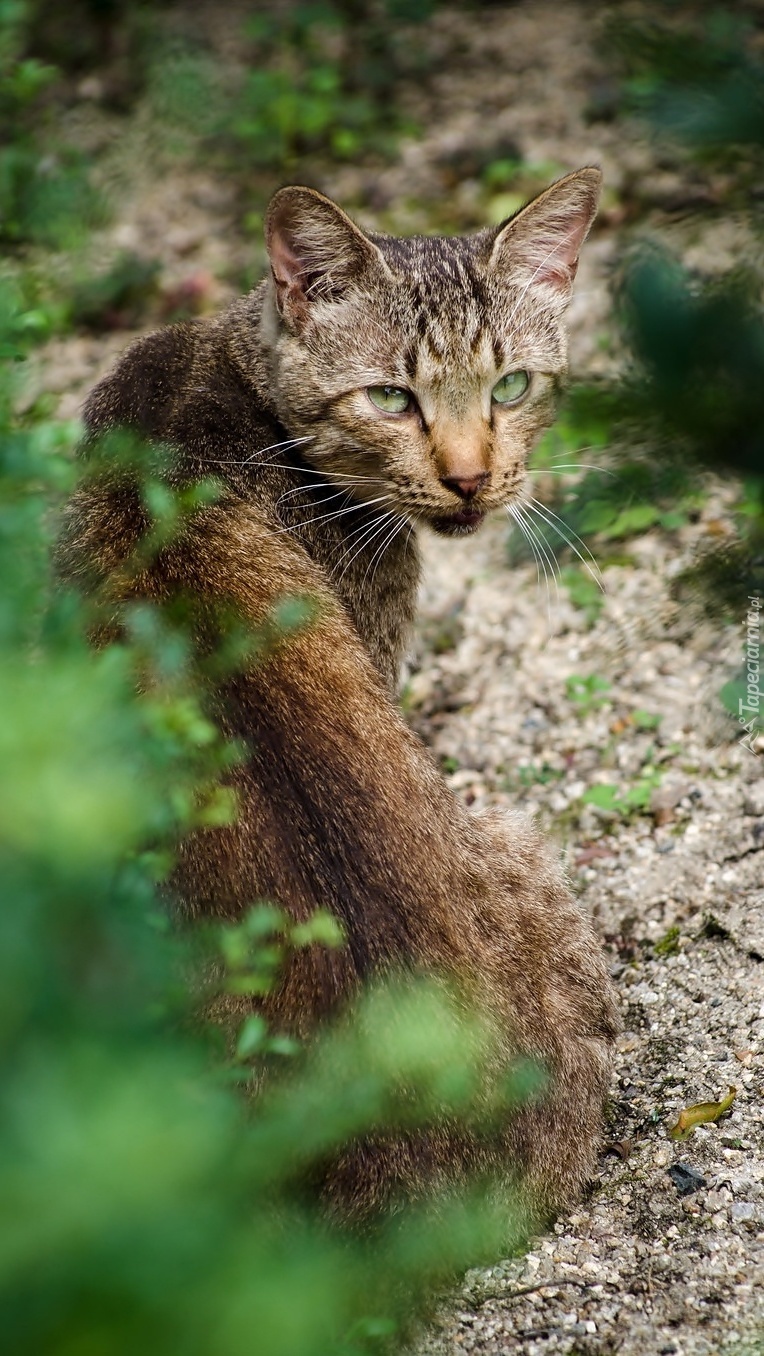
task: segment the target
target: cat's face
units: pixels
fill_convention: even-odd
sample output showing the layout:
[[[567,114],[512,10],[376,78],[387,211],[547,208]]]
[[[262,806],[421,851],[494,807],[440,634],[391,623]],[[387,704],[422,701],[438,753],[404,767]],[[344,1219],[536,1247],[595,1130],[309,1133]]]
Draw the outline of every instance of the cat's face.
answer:
[[[564,315],[580,249],[596,210],[600,172],[590,167],[566,177],[504,225],[466,237],[417,237],[409,239],[364,235],[332,202],[311,190],[291,187],[277,193],[268,211],[267,230],[273,289],[264,319],[264,335],[272,366],[272,390],[281,420],[293,436],[307,440],[299,446],[304,459],[360,498],[451,535],[474,531],[488,512],[520,497],[531,447],[554,416],[555,395],[566,366]]]

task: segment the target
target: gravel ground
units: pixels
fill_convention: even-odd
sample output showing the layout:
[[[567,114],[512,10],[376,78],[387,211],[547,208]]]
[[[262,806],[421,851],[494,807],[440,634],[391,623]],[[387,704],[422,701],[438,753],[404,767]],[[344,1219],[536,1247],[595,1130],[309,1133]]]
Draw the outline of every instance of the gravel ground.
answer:
[[[764,758],[741,748],[715,694],[742,659],[741,629],[707,620],[697,599],[677,603],[672,583],[707,540],[729,529],[728,498],[713,486],[698,519],[675,532],[651,532],[627,542],[620,565],[603,560],[605,602],[593,624],[562,588],[548,598],[531,565],[508,565],[509,522],[499,518],[465,544],[428,540],[421,623],[404,698],[411,721],[433,748],[457,793],[469,804],[519,804],[542,818],[560,845],[576,888],[605,940],[622,1000],[624,1022],[602,1169],[586,1200],[520,1258],[469,1275],[420,1346],[420,1354],[517,1352],[533,1356],[675,1353],[679,1356],[764,1350],[764,1263],[764,919]],[[571,312],[573,368],[581,374],[610,366],[608,278],[635,223],[673,242],[693,266],[725,269],[746,247],[745,223],[729,217],[701,227],[686,216],[687,202],[724,199],[724,176],[677,168],[625,121],[586,121],[591,101],[606,98],[613,79],[592,45],[601,6],[527,3],[438,12],[425,35],[435,59],[435,77],[407,94],[410,110],[424,129],[389,167],[341,166],[312,177],[369,224],[399,230],[468,228],[507,209],[506,200],[486,201],[473,161],[512,153],[553,173],[593,161],[603,165],[608,186],[600,228],[587,247]],[[141,164],[112,228],[93,245],[97,255],[134,247],[162,261],[160,298],[195,278],[205,308],[224,303],[253,249],[236,230],[234,197],[212,174],[179,169],[154,180],[136,135],[132,154]],[[30,400],[41,388],[58,395],[60,413],[73,417],[86,390],[132,336],[124,331],[106,336],[76,335],[48,344]],[[738,1090],[730,1116],[678,1144],[667,1135],[682,1106],[722,1097],[732,1085]],[[582,800],[598,782],[647,789],[643,813],[607,813]],[[680,1162],[700,1176],[682,1197],[667,1170]]]
[[[413,720],[443,761],[453,787],[472,804],[521,804],[542,816],[559,839],[574,885],[605,939],[624,1012],[607,1138],[599,1175],[586,1201],[520,1259],[472,1275],[420,1352],[625,1353],[676,1353],[681,1356],[741,1349],[764,1328],[764,1108],[761,1101],[764,1048],[764,786],[761,759],[730,743],[713,699],[726,661],[737,660],[738,634],[723,635],[673,608],[666,586],[684,551],[677,539],[645,537],[634,543],[639,565],[605,570],[606,603],[593,628],[565,600],[552,610],[553,634],[533,570],[507,567],[506,526],[497,522],[475,544],[458,580],[452,548],[430,541],[420,651],[407,693]],[[585,789],[601,780],[627,787],[638,782],[647,766],[664,770],[648,815],[608,816],[581,802]],[[730,1117],[677,1144],[667,1134],[682,1107],[724,1096],[732,1085],[738,1092]],[[585,713],[568,698],[567,677],[593,673],[609,683],[600,705]],[[682,1198],[666,1170],[683,1163],[703,1178],[701,1188]],[[656,731],[634,724],[634,710],[662,717]]]

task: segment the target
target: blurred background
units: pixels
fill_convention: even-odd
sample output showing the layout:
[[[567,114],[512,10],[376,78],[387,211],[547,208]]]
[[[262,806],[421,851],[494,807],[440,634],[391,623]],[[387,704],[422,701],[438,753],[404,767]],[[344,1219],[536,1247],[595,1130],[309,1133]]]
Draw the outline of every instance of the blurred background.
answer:
[[[453,1097],[455,1115],[472,1114],[471,1046],[427,993],[407,1039],[380,1000],[366,1044],[358,1033],[326,1051],[322,1079],[285,1040],[251,1019],[232,1054],[190,1020],[187,976],[210,954],[236,993],[262,993],[290,946],[342,944],[325,919],[301,937],[272,909],[194,944],[169,932],[158,894],[181,833],[234,812],[216,783],[232,757],[208,719],[192,649],[177,622],[135,609],[122,642],[93,658],[82,640],[93,613],[75,595],[50,588],[55,511],[78,479],[74,457],[82,399],[132,337],[164,323],[211,314],[258,281],[265,265],[261,215],[272,191],[285,182],[309,183],[334,197],[365,226],[395,233],[462,232],[500,221],[561,173],[590,162],[603,166],[606,191],[570,308],[572,383],[559,423],[538,448],[524,530],[500,519],[463,556],[429,543],[422,619],[402,701],[457,792],[471,805],[523,804],[553,831],[619,967],[666,961],[718,900],[730,824],[751,838],[727,891],[750,904],[760,886],[762,707],[752,664],[764,578],[764,325],[761,308],[764,177],[764,4],[634,3],[353,0],[303,4],[0,0],[0,864],[6,902],[0,922],[2,1104],[0,1310],[9,1350],[65,1356],[146,1351],[294,1354],[400,1349],[412,1314],[432,1288],[521,1235],[483,1187],[439,1212],[440,1228],[418,1214],[359,1242],[325,1229],[306,1202],[303,1181],[334,1147],[373,1124],[400,1122],[399,1079],[419,1087],[423,1120],[432,1098]],[[230,1086],[294,1058],[286,1093],[254,1119],[244,1113]],[[163,497],[145,465],[145,501],[168,532],[193,505]],[[648,1123],[651,1089],[621,1101],[613,1132]],[[134,674],[151,664],[154,692],[135,697]]]

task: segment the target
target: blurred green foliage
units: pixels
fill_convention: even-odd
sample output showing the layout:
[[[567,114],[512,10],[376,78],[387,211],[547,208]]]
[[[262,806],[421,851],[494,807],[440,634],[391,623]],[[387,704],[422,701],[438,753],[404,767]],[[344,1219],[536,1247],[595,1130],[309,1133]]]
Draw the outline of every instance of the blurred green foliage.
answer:
[[[279,179],[298,172],[310,181],[323,159],[389,155],[407,122],[397,96],[401,79],[425,68],[425,46],[411,39],[411,31],[434,11],[435,0],[404,4],[397,0],[329,0],[306,4],[253,3],[225,20],[223,37],[209,35],[206,16],[157,0],[130,7],[115,0],[74,0],[64,8],[53,0],[0,0],[0,242],[25,262],[32,246],[69,253],[55,288],[49,275],[39,282],[41,292],[56,292],[57,327],[114,328],[139,324],[156,296],[156,261],[128,252],[95,272],[86,247],[91,229],[109,219],[111,186],[120,181],[138,140],[158,170],[183,158],[222,170],[241,195],[241,216],[246,223],[253,203],[259,229],[262,205]],[[158,314],[162,320],[194,312],[194,301],[181,298],[177,307]],[[229,51],[232,38],[237,38],[235,61]],[[125,158],[120,149],[121,133],[126,133]]]
[[[588,714],[611,701],[607,694],[611,686],[610,682],[596,674],[584,676],[574,674],[567,677],[565,682],[567,698],[575,704],[581,714]]]
[[[598,783],[589,788],[581,797],[581,805],[591,805],[607,814],[627,819],[649,811],[653,796],[660,786],[664,773],[663,768],[655,768],[649,762],[642,766],[640,778],[631,785],[621,788],[617,785],[606,783]]]
[[[760,153],[764,145],[764,63],[757,38],[760,16],[755,7],[739,2],[733,11],[709,4],[677,6],[673,15],[670,6],[646,5],[642,10],[610,15],[605,28],[606,48],[621,59],[623,72],[622,101],[625,110],[646,116],[662,132],[690,144],[706,160],[720,155],[725,165],[744,148]]]
[[[569,549],[586,554],[578,535],[588,539],[606,561],[611,543],[649,529],[676,530],[701,509],[709,493],[708,471],[734,485],[736,534],[711,537],[696,564],[673,582],[674,589],[700,593],[718,616],[739,622],[747,607],[747,598],[764,594],[764,315],[760,304],[761,278],[752,264],[704,277],[654,242],[635,243],[623,266],[615,297],[624,350],[619,379],[573,386],[560,421],[536,451],[534,463],[543,484],[544,512],[532,508],[534,529],[550,555]],[[753,245],[764,237],[760,189],[764,150],[764,72],[759,31],[751,7],[740,6],[734,16],[705,5],[664,6],[649,3],[612,12],[605,28],[605,53],[621,75],[619,112],[644,118],[657,140],[659,160],[681,172],[694,163],[724,174],[724,195],[711,193],[705,210],[712,218],[732,209],[747,213]],[[559,473],[579,471],[572,483]]]
[[[0,0],[0,243],[8,245],[27,241],[55,248],[67,248],[81,240],[83,230],[103,219],[103,204],[91,180],[87,157],[60,134],[54,103],[45,103],[58,75],[56,67],[27,54],[33,8],[23,0]]]
[[[159,261],[128,252],[122,252],[105,272],[89,275],[72,288],[69,312],[72,324],[97,330],[108,328],[130,328],[137,324],[145,307],[147,299],[155,289],[160,268]]]
[[[410,40],[410,27],[428,17],[434,7],[434,0],[405,5],[396,0],[370,4],[365,0],[326,0],[253,15],[245,29],[252,47],[249,68],[241,87],[234,95],[221,126],[221,134],[231,136],[261,164],[284,168],[303,156],[317,152],[347,159],[362,150],[390,148],[390,133],[399,129],[401,123],[394,94],[402,73],[411,71],[417,48]]]
[[[79,428],[17,411],[20,379],[41,325],[6,280],[0,286],[0,771],[0,1214],[0,1320],[4,1350],[17,1356],[189,1354],[296,1356],[355,1356],[396,1346],[435,1286],[518,1239],[521,1222],[490,1182],[379,1220],[375,1228],[353,1234],[322,1215],[309,1188],[341,1146],[371,1133],[409,1132],[439,1116],[489,1128],[539,1083],[533,1070],[508,1071],[487,1094],[493,1034],[439,986],[399,981],[369,994],[353,1020],[340,1024],[307,1052],[282,1032],[268,1029],[257,1009],[292,947],[343,944],[337,925],[323,913],[296,927],[275,905],[262,901],[237,923],[189,928],[171,922],[167,894],[175,847],[185,832],[230,821],[236,807],[220,779],[242,752],[222,739],[206,709],[207,684],[244,662],[265,661],[272,636],[311,622],[306,600],[285,600],[260,634],[226,618],[218,653],[200,659],[190,638],[192,610],[125,604],[115,638],[94,653],[85,636],[105,621],[101,604],[50,581],[56,507],[82,474],[131,474],[153,523],[145,551],[154,551],[218,492],[214,481],[173,493],[162,476],[164,454],[116,436],[81,469],[71,457]],[[205,1016],[227,1002],[240,1005],[239,1031]],[[255,1100],[243,1098],[238,1083],[261,1089]]]

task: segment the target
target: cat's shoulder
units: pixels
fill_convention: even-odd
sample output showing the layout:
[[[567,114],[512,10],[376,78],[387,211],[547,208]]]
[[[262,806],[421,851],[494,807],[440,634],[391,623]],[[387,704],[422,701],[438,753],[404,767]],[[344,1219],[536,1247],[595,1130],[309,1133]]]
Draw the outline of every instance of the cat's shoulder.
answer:
[[[179,395],[184,389],[200,344],[204,322],[185,322],[165,327],[135,340],[124,352],[110,371],[93,389],[85,404],[83,413],[86,426],[94,433],[121,426],[132,427],[148,435],[162,436],[168,417],[177,404]]]
[[[110,372],[92,390],[83,410],[86,427],[94,434],[116,427],[130,427],[149,437],[165,437],[183,442],[216,432],[229,437],[240,424],[248,424],[261,413],[266,414],[267,399],[258,399],[258,385],[265,396],[265,382],[252,381],[257,375],[251,360],[246,379],[238,352],[244,335],[256,329],[256,296],[242,297],[216,316],[168,325],[139,338],[129,345]]]

